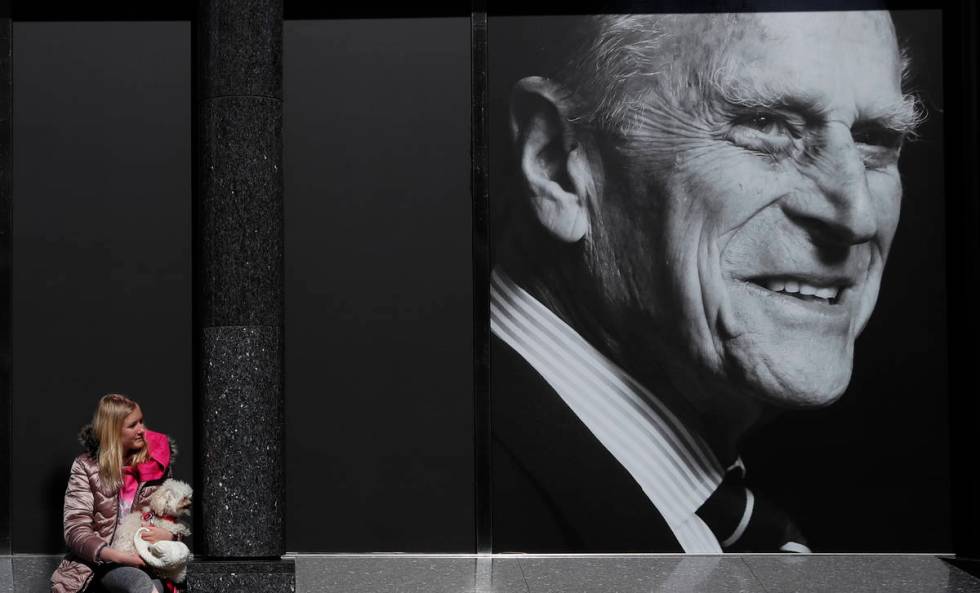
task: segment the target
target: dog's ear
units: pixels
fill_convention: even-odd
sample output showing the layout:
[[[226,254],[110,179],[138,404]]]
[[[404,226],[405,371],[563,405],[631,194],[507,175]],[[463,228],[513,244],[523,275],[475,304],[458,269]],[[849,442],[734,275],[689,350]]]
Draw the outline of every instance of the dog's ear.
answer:
[[[165,515],[168,502],[168,491],[162,487],[156,491],[150,500],[150,506],[154,513],[158,515]]]
[[[176,492],[172,489],[168,489],[166,496],[166,508],[167,514],[173,514],[176,512],[177,504],[177,496]]]

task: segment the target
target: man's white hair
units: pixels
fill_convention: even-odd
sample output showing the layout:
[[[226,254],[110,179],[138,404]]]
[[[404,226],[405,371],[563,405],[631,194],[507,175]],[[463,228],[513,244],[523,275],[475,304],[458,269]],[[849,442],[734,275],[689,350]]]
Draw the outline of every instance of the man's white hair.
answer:
[[[612,15],[591,17],[591,30],[586,37],[587,41],[576,50],[558,76],[585,104],[575,118],[590,124],[609,129],[621,129],[628,124],[629,115],[640,99],[627,92],[629,86],[635,86],[638,81],[655,77],[660,74],[658,50],[664,42],[671,28],[667,22],[671,15]]]
[[[755,15],[747,13],[723,14],[674,14],[607,15],[590,17],[589,32],[559,74],[559,78],[581,102],[574,120],[608,130],[628,132],[642,119],[648,96],[658,82],[662,91],[675,94],[692,87],[704,98],[712,93],[732,104],[741,104],[746,91],[755,96],[780,95],[779,89],[746,89],[735,83],[742,66],[735,56],[716,51],[709,60],[693,65],[693,69],[678,76],[663,76],[669,71],[679,67],[678,62],[664,55],[665,46],[681,28],[684,20],[707,17],[729,21],[724,29],[729,37],[743,34],[747,25],[742,21]],[[904,105],[898,106],[893,116],[895,127],[911,134],[924,118],[924,110],[915,94],[907,94]],[[908,81],[910,60],[906,48],[900,48],[902,82]],[[717,43],[724,45],[725,39],[718,39]]]

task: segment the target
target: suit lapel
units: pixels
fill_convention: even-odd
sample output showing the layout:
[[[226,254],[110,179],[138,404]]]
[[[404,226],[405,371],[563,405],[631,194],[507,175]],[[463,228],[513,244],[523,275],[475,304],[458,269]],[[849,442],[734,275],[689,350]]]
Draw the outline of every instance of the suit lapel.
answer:
[[[521,357],[494,335],[491,340],[491,377],[494,550],[501,552],[682,552],[668,525],[629,473],[592,434],[544,379]]]

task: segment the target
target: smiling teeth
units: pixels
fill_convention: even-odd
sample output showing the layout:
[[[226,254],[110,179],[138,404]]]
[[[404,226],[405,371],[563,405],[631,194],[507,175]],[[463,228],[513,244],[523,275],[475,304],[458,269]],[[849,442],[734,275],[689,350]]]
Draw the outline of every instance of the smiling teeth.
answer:
[[[839,289],[832,287],[821,288],[791,280],[782,281],[778,280],[767,281],[766,287],[771,291],[812,296],[826,300],[831,300],[836,299],[839,293]]]

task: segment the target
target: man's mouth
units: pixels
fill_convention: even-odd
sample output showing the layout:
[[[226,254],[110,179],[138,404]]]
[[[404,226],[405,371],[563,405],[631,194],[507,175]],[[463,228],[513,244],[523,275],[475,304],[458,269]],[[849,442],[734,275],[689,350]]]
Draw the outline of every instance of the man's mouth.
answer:
[[[814,279],[784,276],[778,277],[759,277],[746,279],[751,283],[768,291],[804,301],[834,305],[838,304],[842,293],[851,283],[843,279]]]

